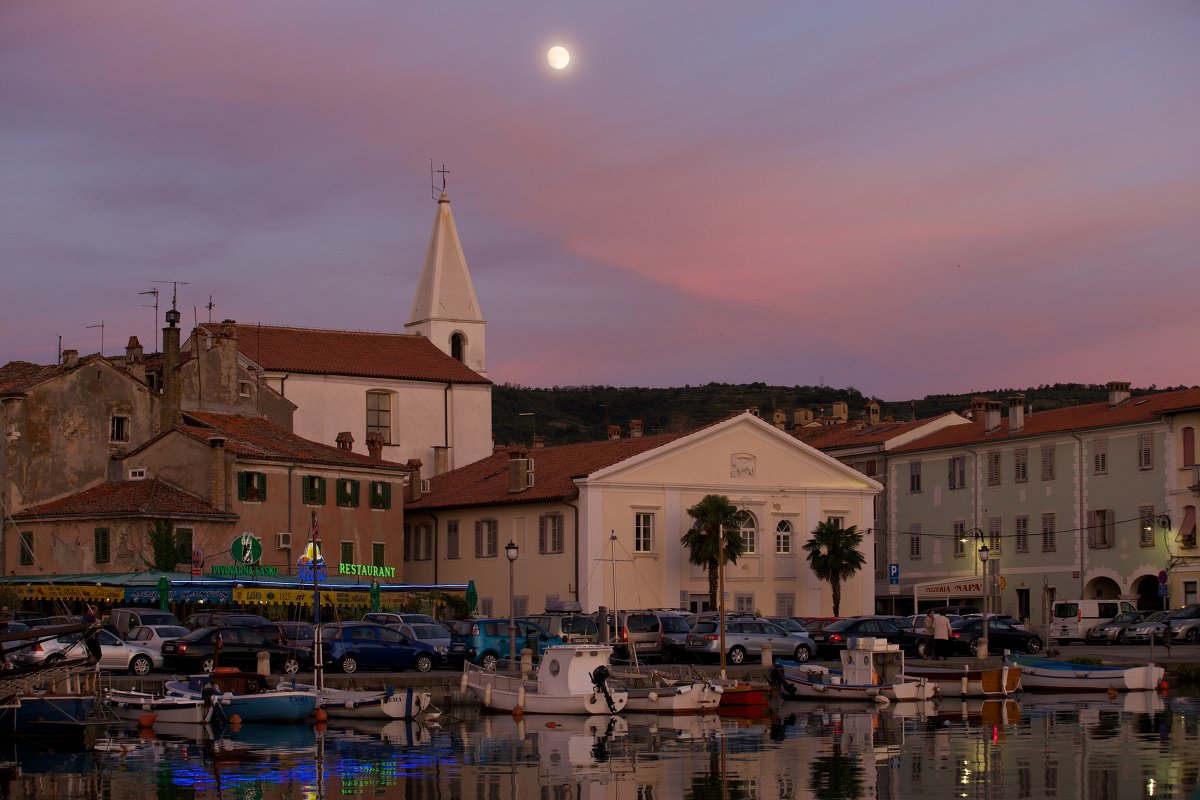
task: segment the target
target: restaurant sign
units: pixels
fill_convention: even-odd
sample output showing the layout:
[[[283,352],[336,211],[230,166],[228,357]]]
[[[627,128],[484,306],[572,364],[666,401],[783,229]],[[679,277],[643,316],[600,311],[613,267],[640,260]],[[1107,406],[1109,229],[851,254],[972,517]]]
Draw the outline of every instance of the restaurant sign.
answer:
[[[212,565],[211,574],[215,576],[232,577],[278,577],[278,567],[272,566],[260,566],[240,564],[232,565]]]
[[[924,599],[962,597],[982,597],[984,592],[984,583],[981,577],[974,578],[963,578],[915,585],[913,588],[915,599]]]
[[[340,575],[349,575],[375,577],[391,578],[395,578],[395,568],[393,567],[341,563],[338,568]]]

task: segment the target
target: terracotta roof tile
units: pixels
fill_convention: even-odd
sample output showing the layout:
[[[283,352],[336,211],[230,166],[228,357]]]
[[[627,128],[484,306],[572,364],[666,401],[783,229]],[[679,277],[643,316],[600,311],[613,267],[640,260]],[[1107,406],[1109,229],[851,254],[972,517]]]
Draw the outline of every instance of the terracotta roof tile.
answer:
[[[348,331],[242,324],[237,329],[239,353],[267,370],[299,373],[340,375],[391,379],[479,384],[491,384],[489,380],[440,350],[424,337],[412,334]],[[207,323],[202,328],[218,333],[226,330],[227,324]]]
[[[467,466],[431,478],[429,492],[418,501],[406,504],[406,510],[414,511],[441,508],[554,501],[574,497],[578,491],[572,479],[585,476],[639,454],[656,448],[694,432],[682,432],[531,449],[526,452],[535,464],[535,485],[518,493],[509,493],[509,454],[506,449]]]
[[[106,483],[67,497],[26,509],[14,515],[15,520],[26,520],[53,517],[142,516],[210,516],[216,519],[237,519],[237,515],[220,511],[203,499],[156,478]]]
[[[823,450],[843,447],[864,446],[882,443],[927,424],[937,418],[901,421],[883,421],[874,426],[860,426],[859,422],[840,423],[830,426],[794,429],[791,433],[796,438],[817,449]]]
[[[1009,433],[1009,417],[1003,418],[998,429],[990,433],[984,433],[982,421],[948,427],[893,451],[899,453],[967,446],[974,444],[1018,439],[1150,422],[1166,413],[1200,406],[1200,388],[1135,396],[1116,406],[1110,406],[1107,401],[1044,411],[1025,415],[1024,427],[1019,432]]]
[[[263,418],[244,415],[188,411],[183,413],[183,422],[175,430],[203,442],[218,434],[224,437],[226,450],[238,456],[259,459],[295,461],[349,467],[366,467],[398,471],[408,471],[408,465],[369,457],[366,453],[359,453],[305,439]]]

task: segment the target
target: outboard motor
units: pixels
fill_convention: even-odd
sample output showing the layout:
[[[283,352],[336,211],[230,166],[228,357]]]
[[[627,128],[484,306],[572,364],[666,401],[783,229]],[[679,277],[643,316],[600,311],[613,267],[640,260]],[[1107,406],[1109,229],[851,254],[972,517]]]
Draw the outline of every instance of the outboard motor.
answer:
[[[606,665],[600,664],[590,675],[595,690],[603,694],[610,713],[616,714],[616,707],[608,688],[607,682],[612,673]]]

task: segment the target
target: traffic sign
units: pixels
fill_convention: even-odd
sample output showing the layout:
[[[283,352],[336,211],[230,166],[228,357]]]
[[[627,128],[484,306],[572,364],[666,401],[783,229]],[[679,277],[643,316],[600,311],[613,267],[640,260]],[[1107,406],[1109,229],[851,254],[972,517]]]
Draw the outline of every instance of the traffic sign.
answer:
[[[900,586],[893,584],[888,587],[889,591],[889,595],[898,595],[900,592]]]
[[[1164,598],[1169,596],[1169,587],[1165,584],[1160,584],[1158,588],[1158,596]]]
[[[889,583],[894,586],[899,586],[900,566],[898,563],[890,563],[888,571]]]
[[[1168,572],[1165,570],[1161,570],[1158,574],[1158,583],[1161,585],[1166,585],[1168,582]]]

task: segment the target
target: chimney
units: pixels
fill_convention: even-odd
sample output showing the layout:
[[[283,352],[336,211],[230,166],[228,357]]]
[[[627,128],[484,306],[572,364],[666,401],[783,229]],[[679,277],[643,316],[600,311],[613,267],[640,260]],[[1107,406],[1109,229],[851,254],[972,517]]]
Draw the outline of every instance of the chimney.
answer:
[[[545,435],[538,434],[533,436],[533,440],[532,447],[535,449],[541,449],[545,447]]]
[[[1001,422],[1001,402],[993,400],[986,400],[984,406],[983,420],[984,422],[984,433],[991,433],[999,429]]]
[[[813,413],[811,409],[797,409],[794,413],[793,420],[795,427],[803,427],[809,425],[813,422]]]
[[[75,368],[78,364],[78,350],[74,349],[66,349],[62,351],[62,364],[68,368]]]
[[[872,399],[867,406],[867,421],[869,426],[876,426],[880,424],[880,405],[876,400]]]
[[[1022,431],[1024,426],[1025,399],[1024,395],[1016,395],[1008,398],[1009,434]]]
[[[126,347],[125,368],[128,374],[140,383],[145,383],[146,377],[144,362],[144,352],[139,340],[136,336],[130,336]]]
[[[367,434],[366,441],[366,445],[369,457],[376,460],[381,459],[384,442],[384,438],[381,433],[374,431]]]
[[[638,438],[642,437],[644,428],[643,420],[639,419],[631,419],[629,424],[630,436],[632,438]]]
[[[786,413],[780,409],[773,410],[772,419],[772,423],[777,429],[784,430],[786,427]]]
[[[832,402],[831,415],[836,421],[844,423],[848,421],[848,405],[845,401],[840,400]]]
[[[409,469],[409,478],[407,488],[407,500],[410,502],[415,502],[421,499],[423,495],[421,469],[423,465],[420,459],[413,458],[408,460],[407,465]]]
[[[219,511],[226,511],[226,492],[225,441],[224,437],[214,436],[207,439],[212,451],[210,485],[212,505]]]
[[[971,420],[977,422],[983,420],[986,406],[988,402],[988,398],[981,396],[972,397],[969,415]]]
[[[354,439],[351,432],[347,431],[343,431],[338,433],[335,440],[337,448],[349,451],[352,451]]]
[[[160,431],[164,432],[174,429],[181,419],[181,391],[179,370],[180,356],[180,330],[177,326],[182,316],[174,307],[166,312],[165,316],[168,326],[163,328],[162,378],[163,382],[160,409]]]
[[[619,425],[610,424],[607,428],[607,438],[610,440],[619,440],[621,437],[621,426]]]
[[[519,493],[525,491],[529,485],[529,462],[526,449],[519,447],[510,447],[508,451],[509,459],[509,493]]]
[[[1127,401],[1130,397],[1130,388],[1131,384],[1128,382],[1111,381],[1106,384],[1109,394],[1109,403],[1110,407],[1115,407]]]

